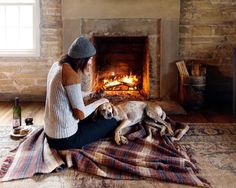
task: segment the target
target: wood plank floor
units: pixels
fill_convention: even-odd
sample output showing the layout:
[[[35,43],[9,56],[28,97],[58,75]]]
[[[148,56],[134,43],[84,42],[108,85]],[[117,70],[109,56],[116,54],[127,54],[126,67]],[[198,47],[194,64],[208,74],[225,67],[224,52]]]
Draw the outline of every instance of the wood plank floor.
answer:
[[[230,111],[228,110],[220,110],[222,111],[211,109],[206,109],[208,110],[198,111],[187,111],[187,115],[169,115],[172,119],[185,122],[200,123],[229,123],[236,122],[236,118],[232,116]],[[22,104],[21,102],[22,116],[22,121],[24,125],[24,119],[27,117],[33,117],[35,126],[36,125],[43,125],[44,109],[44,102],[23,102]],[[12,122],[12,111],[13,103],[7,102],[0,102],[0,126],[4,126],[8,125],[11,126]]]
[[[44,111],[44,102],[23,102],[22,104],[21,102],[22,116],[22,122],[24,125],[24,119],[28,117],[33,117],[33,123],[36,125],[43,125]],[[12,114],[13,103],[7,102],[0,102],[0,126],[4,126],[8,125],[11,126],[12,124],[12,120],[13,112]]]
[[[177,121],[187,122],[192,123],[235,123],[236,121],[236,117],[233,116],[231,111],[227,110],[216,109],[208,108],[210,109],[205,109],[201,111],[191,111],[187,110],[187,115],[169,115],[171,118]]]

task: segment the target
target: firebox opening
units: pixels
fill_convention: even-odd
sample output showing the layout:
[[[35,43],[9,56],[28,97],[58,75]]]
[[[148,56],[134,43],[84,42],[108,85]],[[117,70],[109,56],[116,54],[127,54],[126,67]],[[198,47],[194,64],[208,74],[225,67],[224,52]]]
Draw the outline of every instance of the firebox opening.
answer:
[[[138,93],[145,96],[148,96],[149,80],[148,74],[149,58],[148,45],[148,41],[147,37],[123,37],[117,36],[113,37],[99,36],[95,36],[93,39],[97,51],[96,55],[95,62],[92,72],[93,70],[95,88],[96,90],[101,89],[110,94],[116,93]]]

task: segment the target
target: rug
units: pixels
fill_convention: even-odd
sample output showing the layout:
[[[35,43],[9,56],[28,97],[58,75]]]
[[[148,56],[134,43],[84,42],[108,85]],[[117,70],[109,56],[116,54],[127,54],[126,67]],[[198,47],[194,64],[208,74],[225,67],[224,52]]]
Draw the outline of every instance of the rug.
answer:
[[[207,178],[211,183],[213,187],[236,187],[236,177],[235,173],[236,169],[235,164],[236,148],[236,124],[191,124],[191,128],[187,135],[182,139],[181,144],[194,149],[196,153],[196,159],[199,163],[199,166],[202,168],[201,175]],[[72,170],[68,169],[62,172],[55,173],[48,175],[39,175],[29,179],[10,182],[1,183],[1,187],[24,187],[28,186],[53,187],[133,187],[137,188],[142,187],[169,187],[173,188],[184,187],[178,184],[160,182],[154,179],[134,180],[122,180],[122,181],[106,179]],[[8,151],[16,146],[19,142],[10,139],[9,136],[10,127],[1,127],[0,136],[0,142],[1,146],[0,151],[0,157],[5,156]],[[185,187],[191,187],[191,186],[183,186]]]
[[[208,179],[211,183],[213,187],[225,187],[230,188],[236,187],[236,123],[229,124],[223,123],[219,124],[213,123],[205,123],[201,124],[197,123],[195,124],[191,124],[191,127],[187,134],[181,141],[181,145],[188,146],[192,148],[196,153],[196,159],[200,164],[202,171],[202,175]]]

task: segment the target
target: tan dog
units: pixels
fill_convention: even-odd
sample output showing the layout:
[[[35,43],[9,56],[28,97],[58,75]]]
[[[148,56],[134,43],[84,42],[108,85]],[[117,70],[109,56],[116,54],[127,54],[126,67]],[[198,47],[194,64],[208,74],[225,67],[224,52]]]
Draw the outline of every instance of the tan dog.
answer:
[[[139,123],[147,116],[153,120],[155,121],[151,123],[148,124],[161,129],[160,133],[162,137],[167,132],[168,134],[173,136],[174,134],[170,124],[165,121],[166,115],[165,113],[160,106],[151,102],[135,101],[128,101],[115,106],[114,106],[110,103],[103,103],[105,104],[99,106],[95,112],[95,116],[96,116],[98,112],[106,119],[109,119],[114,118],[118,121],[120,121],[120,123],[116,129],[115,132],[115,141],[118,145],[123,144],[127,144],[128,142],[127,138],[124,135],[129,127],[138,123]]]

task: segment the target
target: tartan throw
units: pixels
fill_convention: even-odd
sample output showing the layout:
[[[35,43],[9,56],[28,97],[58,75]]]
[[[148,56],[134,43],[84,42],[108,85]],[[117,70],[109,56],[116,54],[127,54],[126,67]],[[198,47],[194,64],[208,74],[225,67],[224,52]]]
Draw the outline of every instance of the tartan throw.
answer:
[[[195,162],[190,156],[187,150],[180,146],[179,144],[171,142],[168,136],[160,137],[158,130],[149,127],[150,131],[147,131],[147,126],[136,125],[127,136],[129,143],[126,145],[119,146],[114,142],[113,138],[102,139],[86,146],[81,149],[65,150],[61,152],[50,148],[48,144],[42,127],[36,130],[19,145],[11,154],[6,157],[4,162],[1,166],[0,175],[1,181],[6,181],[31,177],[38,173],[49,173],[58,169],[66,165],[69,167],[73,165],[74,168],[80,171],[112,179],[137,179],[145,177],[153,178],[161,181],[205,187],[209,187],[210,185],[205,179],[197,175],[199,169],[196,167]]]

